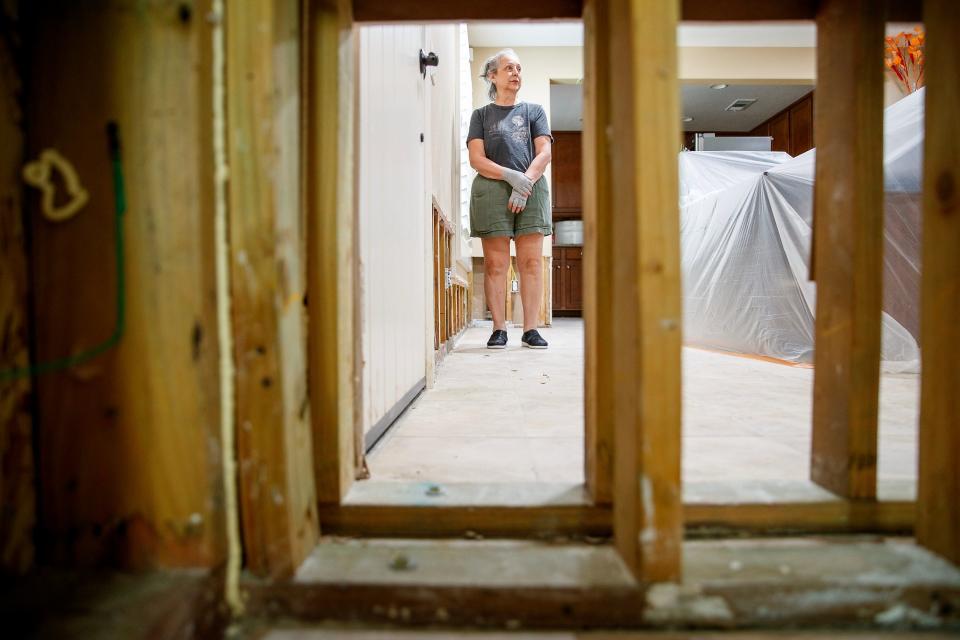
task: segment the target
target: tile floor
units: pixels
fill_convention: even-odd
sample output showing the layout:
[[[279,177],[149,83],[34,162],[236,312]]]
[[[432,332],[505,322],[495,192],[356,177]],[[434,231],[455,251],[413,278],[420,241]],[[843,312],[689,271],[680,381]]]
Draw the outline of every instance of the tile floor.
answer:
[[[522,482],[582,483],[583,477],[583,323],[579,319],[557,318],[552,327],[540,331],[551,344],[547,351],[520,348],[520,329],[509,329],[509,346],[504,352],[485,349],[490,330],[489,324],[469,328],[438,370],[435,387],[422,393],[368,456],[373,480],[473,483]],[[698,487],[734,486],[748,488],[752,483],[808,485],[811,492],[818,492],[808,481],[813,370],[686,347],[683,351],[683,476],[686,494]],[[884,374],[881,385],[879,485],[881,499],[910,499],[915,491],[918,376],[911,374]]]

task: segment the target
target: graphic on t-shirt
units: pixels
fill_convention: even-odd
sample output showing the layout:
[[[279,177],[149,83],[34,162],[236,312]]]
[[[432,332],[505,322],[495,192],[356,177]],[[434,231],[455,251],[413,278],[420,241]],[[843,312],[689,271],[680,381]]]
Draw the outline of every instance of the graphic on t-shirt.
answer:
[[[524,118],[519,115],[514,115],[511,120],[514,125],[514,129],[511,133],[511,137],[517,142],[526,143],[528,140],[528,131],[524,124]]]

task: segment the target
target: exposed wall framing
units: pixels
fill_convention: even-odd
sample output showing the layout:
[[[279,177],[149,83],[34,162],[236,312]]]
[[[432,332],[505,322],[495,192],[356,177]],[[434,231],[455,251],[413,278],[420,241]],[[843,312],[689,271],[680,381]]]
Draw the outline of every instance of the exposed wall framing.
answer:
[[[433,222],[432,231],[433,245],[434,311],[434,350],[439,350],[451,339],[456,337],[467,325],[467,297],[468,283],[458,275],[454,266],[453,247],[456,240],[456,231],[454,226],[440,210],[435,202],[433,209]]]
[[[685,517],[692,530],[803,531],[908,531],[913,517],[913,503],[856,502],[845,499],[819,505],[681,505],[679,471],[679,384],[680,370],[678,234],[675,211],[675,142],[679,137],[678,124],[664,114],[662,121],[648,115],[677,113],[675,59],[666,56],[667,69],[640,63],[646,56],[675,51],[676,8],[661,3],[621,1],[586,5],[588,68],[596,71],[587,86],[587,116],[594,127],[612,127],[616,139],[632,139],[632,144],[613,147],[609,166],[604,136],[586,140],[588,246],[592,241],[598,252],[588,258],[593,280],[609,270],[588,306],[597,322],[587,333],[602,329],[600,310],[608,311],[610,330],[624,347],[588,366],[588,437],[591,444],[587,473],[594,504],[563,506],[563,514],[520,509],[495,515],[486,508],[441,508],[419,515],[403,507],[339,505],[352,476],[343,447],[353,427],[347,410],[356,354],[350,345],[338,340],[337,353],[320,358],[318,394],[312,405],[326,415],[315,422],[317,464],[322,520],[339,532],[377,531],[384,535],[447,535],[471,523],[480,528],[484,518],[507,522],[509,535],[537,532],[548,522],[567,522],[560,528],[571,532],[609,527],[627,565],[639,580],[671,580],[680,575],[680,543]],[[323,177],[311,193],[311,249],[327,248],[324,258],[314,257],[321,277],[311,286],[324,295],[326,314],[312,320],[311,330],[335,327],[347,330],[354,310],[352,286],[337,279],[350,274],[355,223],[350,192],[353,182],[335,176],[337,167],[352,166],[353,122],[340,116],[352,112],[350,27],[349,8],[331,1],[312,4],[311,95],[340,96],[317,109],[317,122],[340,127],[310,125],[309,172]],[[614,52],[628,52],[627,63],[615,61],[628,72],[616,83],[598,67],[611,68]],[[746,9],[751,17],[790,18],[780,7]],[[604,212],[617,211],[618,235],[605,237]],[[645,105],[653,99],[663,103],[637,116],[641,86]],[[444,304],[435,318],[443,329],[452,319]],[[600,174],[609,175],[608,190],[588,183]],[[807,4],[793,3],[787,8],[809,18]],[[609,377],[609,397],[603,402],[599,384]],[[619,457],[597,455],[604,442]],[[617,264],[604,265],[601,255],[618,255]],[[870,394],[860,390],[850,394],[862,403]],[[372,5],[364,5],[362,18],[371,19]],[[435,234],[437,254],[444,252],[440,236]],[[612,296],[612,288],[636,294]],[[841,116],[825,115],[837,127]],[[604,491],[614,508],[604,508]],[[338,59],[337,75],[328,60]],[[873,110],[866,97],[860,107]],[[601,191],[616,195],[606,202]],[[861,19],[866,8],[853,12]]]
[[[35,360],[44,362],[77,353],[105,340],[115,328],[117,280],[114,188],[105,126],[110,119],[119,125],[127,205],[124,224],[126,263],[126,327],[118,347],[80,366],[36,378],[41,506],[39,547],[49,562],[81,566],[100,563],[126,566],[212,566],[223,558],[222,482],[220,473],[218,347],[214,296],[210,31],[204,19],[210,3],[198,2],[187,12],[172,3],[144,3],[126,0],[75,3],[50,1],[21,3],[28,70],[26,160],[33,160],[43,149],[56,148],[76,169],[90,200],[73,218],[55,224],[41,214],[36,192],[27,193],[26,208],[30,227],[34,297]]]
[[[361,462],[358,438],[360,386],[355,150],[356,54],[351,5],[362,8],[361,17],[443,18],[579,16],[579,0],[490,6],[472,2],[272,0],[227,5],[228,42],[230,246],[235,316],[240,477],[247,568],[276,580],[247,582],[256,612],[373,619],[382,622],[536,625],[764,626],[788,599],[795,624],[871,624],[906,603],[956,626],[960,587],[954,571],[904,542],[890,543],[885,572],[907,567],[914,573],[906,584],[867,581],[886,542],[798,543],[791,549],[802,579],[783,575],[783,541],[681,545],[683,532],[909,533],[915,520],[919,543],[960,564],[960,351],[960,220],[958,216],[960,11],[953,0],[926,0],[929,48],[922,299],[922,387],[918,502],[876,502],[876,380],[879,303],[879,76],[881,17],[867,0],[706,1],[587,0],[585,7],[588,82],[585,148],[588,261],[587,470],[589,498],[533,507],[342,504]],[[115,290],[127,281],[127,328],[118,347],[84,365],[37,379],[41,550],[45,560],[75,566],[112,563],[128,568],[221,565],[224,554],[218,361],[214,268],[211,49],[207,3],[40,0],[24,4],[27,131],[20,129],[8,79],[8,50],[0,48],[0,137],[0,201],[0,269],[0,329],[3,362],[24,363],[26,262],[32,267],[35,360],[44,361],[79,352],[111,333]],[[839,496],[833,501],[798,504],[682,504],[680,476],[680,297],[675,154],[679,131],[675,35],[680,5],[688,18],[781,19],[819,17],[823,41],[818,113],[817,272],[822,289],[814,450],[814,477]],[[628,569],[613,587],[415,584],[409,573],[393,581],[289,581],[318,538],[318,519],[328,532],[385,535],[614,536],[614,547],[592,547]],[[29,426],[22,404],[29,388],[20,382],[0,390],[0,453],[16,467],[0,475],[0,498],[19,507],[1,521],[2,568],[20,570],[30,562]],[[19,166],[51,146],[74,164],[91,199],[74,218],[56,224],[43,218],[33,192],[24,200],[28,230],[20,229]],[[104,130],[107,119],[119,124],[129,207],[124,223],[127,264],[119,279],[113,257],[114,186]],[[728,579],[737,548],[768,553],[761,578],[745,587]],[[451,335],[463,322],[464,290],[444,291],[442,328]],[[736,615],[697,619],[683,604],[700,604],[720,601]],[[173,623],[208,590],[194,586],[169,605]],[[676,585],[649,584],[681,581],[681,551],[693,560],[692,596]],[[829,561],[854,557],[864,572],[852,577]],[[890,18],[912,16],[920,3],[905,2]],[[836,593],[855,594],[856,606],[834,606]],[[34,242],[24,259],[24,230]]]

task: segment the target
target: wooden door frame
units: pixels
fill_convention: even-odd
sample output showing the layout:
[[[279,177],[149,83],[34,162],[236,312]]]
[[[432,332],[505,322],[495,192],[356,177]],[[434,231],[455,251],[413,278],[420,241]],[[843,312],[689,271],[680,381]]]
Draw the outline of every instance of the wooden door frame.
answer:
[[[305,0],[306,59],[305,161],[307,184],[310,403],[315,474],[322,532],[352,531],[369,535],[451,535],[469,529],[503,535],[535,535],[554,530],[613,533],[626,564],[639,580],[669,580],[679,577],[683,525],[725,526],[750,530],[835,531],[912,530],[914,504],[838,499],[806,505],[762,504],[683,505],[680,490],[680,436],[679,241],[675,193],[668,187],[676,181],[675,143],[679,138],[679,123],[668,117],[655,125],[638,110],[643,85],[643,104],[661,113],[677,113],[675,29],[679,6],[652,0],[559,1],[497,7],[466,2],[427,1],[383,3],[361,0]],[[585,286],[587,487],[592,497],[576,504],[521,508],[494,507],[362,506],[340,504],[360,469],[355,436],[361,395],[358,338],[356,170],[356,47],[354,9],[359,20],[379,22],[517,18],[516,11],[537,18],[583,18],[585,25],[585,105],[584,166],[585,280],[594,284]],[[724,3],[735,8],[719,16],[714,1],[683,0],[685,19],[767,20],[816,18],[817,2]],[[669,51],[658,66],[642,65],[637,32],[656,41],[658,51]],[[597,337],[605,332],[631,347],[612,354]],[[629,73],[613,82],[611,42]],[[918,17],[917,3],[898,3],[898,20]],[[608,149],[608,127],[633,144]],[[657,170],[657,181],[638,171],[640,157]],[[610,306],[615,289],[635,292]]]
[[[587,386],[610,385],[628,392],[616,395],[621,437],[631,439],[633,446],[621,446],[623,477],[612,484],[622,498],[613,503],[614,534],[634,574],[666,579],[678,576],[682,507],[679,487],[680,451],[679,233],[676,214],[674,144],[679,135],[679,123],[668,115],[654,124],[638,116],[640,95],[602,81],[590,94],[608,96],[611,124],[636,140],[620,159],[625,171],[613,177],[627,198],[615,206],[637,208],[640,215],[632,232],[618,252],[641,243],[628,267],[614,274],[621,290],[634,289],[638,295],[617,308],[623,337],[630,343],[634,331],[659,334],[612,366],[603,360],[587,374],[601,377]],[[375,7],[373,3],[320,0],[308,4],[309,68],[307,130],[307,175],[319,177],[308,191],[309,340],[311,396],[317,493],[322,506],[321,523],[347,508],[341,504],[356,474],[357,447],[352,434],[356,429],[360,396],[357,253],[356,163],[357,57],[354,9],[362,16]],[[680,6],[650,2],[642,25],[649,35],[662,38],[671,66],[667,74],[651,74],[638,62],[633,66],[639,81],[656,86],[645,88],[647,106],[652,98],[665,114],[678,113],[675,34]],[[605,11],[594,11],[607,3],[587,3],[586,41],[602,40],[616,26]],[[532,4],[535,17],[584,18],[580,1],[565,0]],[[653,182],[645,184],[639,158],[659,157],[666,171]],[[596,466],[597,456],[587,455],[587,476],[613,476],[612,461],[608,455]],[[643,452],[651,450],[633,438],[645,432],[656,434],[658,456],[648,458]],[[472,3],[426,3],[433,12],[454,7],[469,19]],[[611,297],[616,285],[608,282],[609,289],[583,306],[595,305],[585,316],[597,318],[596,308]],[[591,501],[573,507],[575,518],[605,512]],[[617,3],[631,24],[639,24],[637,3]],[[641,406],[634,401],[636,388],[661,400]],[[618,35],[627,46],[634,42],[633,32],[622,25]],[[653,532],[642,536],[631,533],[636,526]],[[594,150],[605,156],[608,150],[599,144]],[[646,266],[651,260],[662,267],[652,270]],[[641,281],[641,288],[630,287],[631,281]],[[442,12],[432,16],[453,19]],[[537,508],[520,511],[536,514]]]

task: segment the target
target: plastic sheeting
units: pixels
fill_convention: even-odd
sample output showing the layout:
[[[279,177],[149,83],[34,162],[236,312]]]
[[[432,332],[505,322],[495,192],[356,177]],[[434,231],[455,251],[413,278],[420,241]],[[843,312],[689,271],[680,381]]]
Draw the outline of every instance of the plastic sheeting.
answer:
[[[813,363],[816,287],[809,279],[815,149],[795,158],[780,152],[684,152],[680,154],[681,255],[683,280],[685,341],[690,344],[734,352],[767,356],[798,363]],[[918,317],[920,228],[923,127],[923,89],[886,108],[884,123],[885,210],[883,308],[881,357],[885,371],[915,371],[919,370]]]

